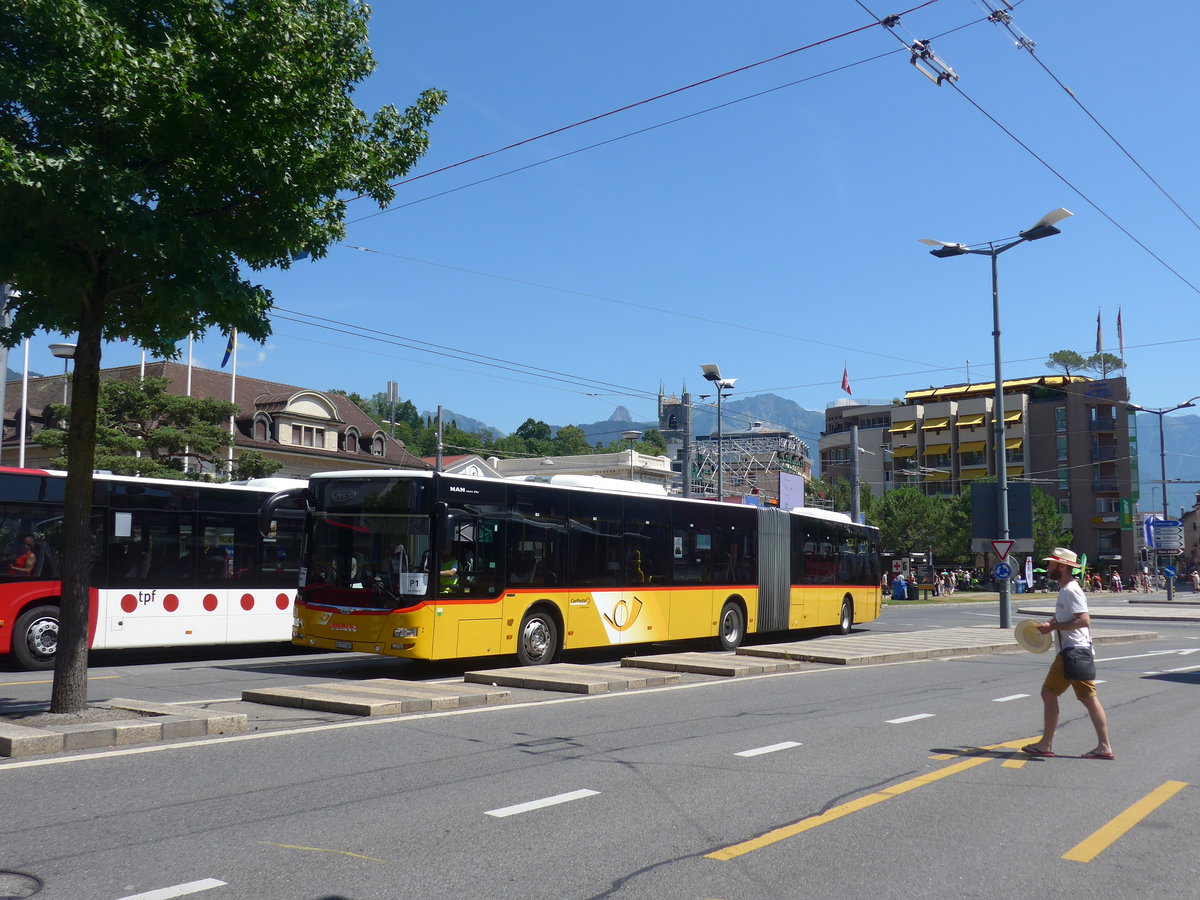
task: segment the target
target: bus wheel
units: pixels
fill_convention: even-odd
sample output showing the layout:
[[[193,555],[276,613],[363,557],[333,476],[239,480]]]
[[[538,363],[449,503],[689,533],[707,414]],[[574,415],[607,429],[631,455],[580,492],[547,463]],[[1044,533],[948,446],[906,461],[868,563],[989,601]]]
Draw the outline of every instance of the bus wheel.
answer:
[[[546,664],[552,662],[559,652],[559,639],[557,622],[546,609],[534,609],[527,612],[523,618],[519,629],[517,651],[518,660],[522,665],[529,666]]]
[[[741,608],[735,603],[731,601],[725,604],[720,614],[718,634],[718,645],[723,650],[734,650],[739,646],[744,636],[744,620]]]
[[[59,610],[56,606],[46,605],[31,608],[18,617],[14,626],[12,641],[12,653],[21,667],[27,670],[45,670],[53,668],[59,634]]]
[[[853,617],[853,607],[851,597],[845,597],[842,602],[840,611],[838,624],[833,628],[833,633],[841,635],[847,635],[852,631]]]

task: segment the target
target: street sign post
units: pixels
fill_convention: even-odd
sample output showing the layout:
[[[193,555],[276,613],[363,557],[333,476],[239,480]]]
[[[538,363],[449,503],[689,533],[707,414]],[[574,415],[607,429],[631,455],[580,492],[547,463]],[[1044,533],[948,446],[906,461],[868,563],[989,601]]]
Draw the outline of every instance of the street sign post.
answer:
[[[1007,581],[1012,575],[1012,568],[1008,563],[1000,562],[993,569],[993,576],[998,581]]]
[[[991,545],[995,553],[998,558],[999,562],[1004,563],[1016,542],[1012,540],[992,540]]]

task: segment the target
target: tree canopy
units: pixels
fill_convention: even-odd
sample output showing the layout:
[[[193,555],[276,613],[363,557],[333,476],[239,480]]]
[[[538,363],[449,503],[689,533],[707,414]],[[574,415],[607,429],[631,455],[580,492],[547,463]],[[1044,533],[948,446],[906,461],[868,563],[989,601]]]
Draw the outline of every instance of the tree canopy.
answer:
[[[236,404],[218,399],[175,395],[168,392],[169,378],[148,377],[141,381],[109,379],[100,383],[94,467],[122,474],[172,478],[183,477],[185,467],[193,473],[223,469],[232,440],[228,426],[229,417],[237,412]],[[67,432],[48,428],[39,433],[36,442],[60,454],[51,463],[57,467],[68,468],[70,461],[70,448]],[[68,408],[53,404],[51,413],[66,419]]]
[[[262,340],[269,334],[270,293],[243,272],[288,266],[302,252],[317,260],[343,235],[347,197],[363,196],[384,207],[395,194],[391,182],[412,168],[429,146],[427,129],[446,98],[437,90],[424,91],[403,113],[390,105],[369,115],[355,106],[353,91],[375,68],[367,37],[370,8],[353,0],[8,0],[0,9],[0,280],[20,289],[0,338],[8,347],[41,330],[77,333],[74,398],[70,410],[61,625],[51,711],[71,713],[86,706],[87,579],[90,566],[89,520],[102,340],[125,336],[161,356],[174,358],[179,340],[210,327]]]

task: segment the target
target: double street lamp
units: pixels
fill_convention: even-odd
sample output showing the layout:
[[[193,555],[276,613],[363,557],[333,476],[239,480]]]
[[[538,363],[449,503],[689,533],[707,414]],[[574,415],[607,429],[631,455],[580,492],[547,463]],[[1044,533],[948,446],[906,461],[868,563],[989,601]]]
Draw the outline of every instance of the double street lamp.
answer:
[[[1006,452],[1006,430],[1001,358],[1001,340],[998,283],[998,256],[1015,246],[1061,233],[1055,224],[1073,214],[1062,207],[1045,215],[1032,227],[1019,233],[1015,239],[988,242],[972,247],[959,243],[950,243],[922,238],[920,242],[935,248],[929,252],[938,259],[964,255],[982,255],[991,257],[995,387],[993,418],[995,433],[995,460],[997,483],[998,539],[1009,540],[1009,527]],[[1000,628],[1010,628],[1009,579],[1000,579]]]
[[[722,403],[725,390],[732,390],[737,379],[722,378],[717,364],[701,366],[703,377],[714,384],[717,397],[717,501],[722,502],[724,497],[723,482],[722,421]]]
[[[1160,444],[1160,470],[1162,490],[1162,516],[1164,521],[1169,520],[1168,508],[1166,466],[1165,461],[1164,418],[1166,414],[1182,409],[1195,407],[1195,401],[1200,399],[1200,394],[1176,405],[1168,408],[1149,408],[1136,404],[1126,404],[1127,410],[1133,412],[1144,412],[1158,417],[1158,428]],[[1173,599],[1173,579],[1167,579],[1168,599]],[[1156,570],[1159,553],[1155,552]]]

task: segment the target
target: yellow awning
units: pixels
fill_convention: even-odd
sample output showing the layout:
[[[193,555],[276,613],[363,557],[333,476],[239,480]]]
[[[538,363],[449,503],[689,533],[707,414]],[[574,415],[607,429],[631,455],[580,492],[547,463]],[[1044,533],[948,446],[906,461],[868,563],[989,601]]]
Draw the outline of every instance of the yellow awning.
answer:
[[[1023,442],[1023,438],[1011,438],[1006,440],[1005,445],[1005,450],[1012,450],[1021,449]]]
[[[929,473],[925,476],[927,481],[946,481],[950,479],[950,474],[946,472],[932,472],[934,473]]]
[[[1023,413],[1019,410],[1005,412],[1004,421],[1007,423],[1020,422]]]
[[[985,414],[974,414],[974,415],[960,416],[956,424],[959,427],[969,427],[983,425]]]
[[[924,452],[923,456],[932,456],[945,454],[949,453],[950,447],[950,443],[927,445]]]
[[[894,447],[893,454],[893,458],[906,458],[915,456],[917,448],[913,446]]]
[[[986,443],[983,441],[978,441],[974,442],[966,442],[960,443],[958,452],[961,454],[966,453],[981,452],[985,449]]]
[[[1008,476],[1018,476],[1024,474],[1024,466],[1019,465],[1017,466],[1008,466],[1006,469]]]
[[[960,471],[960,478],[966,480],[971,480],[986,476],[987,472],[987,468],[965,468]]]
[[[909,421],[905,422],[898,422],[892,425],[888,430],[889,433],[904,433],[915,429],[915,421]]]
[[[937,430],[947,427],[949,421],[949,417],[939,417],[937,418],[929,419],[921,426],[923,430]]]

